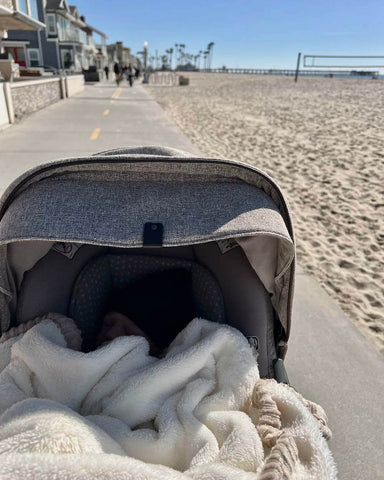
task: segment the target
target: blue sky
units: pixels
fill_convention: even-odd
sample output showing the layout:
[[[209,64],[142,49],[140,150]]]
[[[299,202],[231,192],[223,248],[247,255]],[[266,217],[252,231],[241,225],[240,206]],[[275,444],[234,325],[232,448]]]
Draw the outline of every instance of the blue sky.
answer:
[[[142,42],[146,40],[151,54],[158,50],[159,56],[176,43],[186,43],[186,51],[193,54],[205,49],[209,42],[215,42],[212,66],[268,68],[295,68],[298,51],[309,54],[346,55],[384,55],[383,21],[384,17],[384,0],[177,0],[70,0],[68,4],[75,4],[86,17],[87,22],[105,32],[109,37],[108,42],[122,41],[135,53],[142,49]]]

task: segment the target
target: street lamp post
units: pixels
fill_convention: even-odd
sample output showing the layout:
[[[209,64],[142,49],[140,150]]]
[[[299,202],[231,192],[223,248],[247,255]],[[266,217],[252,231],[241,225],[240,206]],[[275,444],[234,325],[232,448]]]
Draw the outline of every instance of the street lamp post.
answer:
[[[149,42],[145,41],[143,43],[143,51],[144,69],[144,74],[143,83],[145,84],[149,83],[148,80],[147,64],[148,48],[148,43]]]

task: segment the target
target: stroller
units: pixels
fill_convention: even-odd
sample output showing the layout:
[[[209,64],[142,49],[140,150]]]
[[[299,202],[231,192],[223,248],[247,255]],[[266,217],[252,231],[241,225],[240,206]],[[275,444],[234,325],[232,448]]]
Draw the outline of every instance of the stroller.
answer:
[[[73,158],[42,165],[24,174],[9,187],[2,199],[0,214],[0,312],[2,332],[49,312],[56,312],[73,318],[82,333],[85,344],[91,344],[97,334],[98,322],[106,300],[113,288],[121,288],[151,274],[181,268],[191,273],[195,314],[206,319],[231,325],[241,331],[257,351],[260,376],[287,382],[283,361],[289,339],[294,281],[294,238],[288,207],[278,186],[269,176],[254,167],[230,161],[200,158],[173,149],[154,147],[142,147],[106,151],[90,157]]]

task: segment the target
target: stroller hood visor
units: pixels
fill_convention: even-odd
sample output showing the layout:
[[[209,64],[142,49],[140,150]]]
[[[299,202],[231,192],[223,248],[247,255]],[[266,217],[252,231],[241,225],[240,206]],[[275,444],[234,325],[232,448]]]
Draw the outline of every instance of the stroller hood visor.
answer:
[[[290,314],[293,278],[294,243],[288,211],[278,188],[269,178],[246,166],[230,162],[179,158],[166,159],[152,158],[141,159],[139,155],[129,158],[120,156],[111,157],[116,160],[109,163],[105,156],[98,162],[59,162],[46,171],[35,171],[33,178],[24,177],[16,186],[5,194],[3,214],[0,223],[1,256],[0,261],[0,294],[5,305],[9,300],[12,291],[7,257],[7,244],[36,241],[65,241],[130,248],[142,247],[144,226],[148,222],[161,224],[163,228],[162,247],[189,245],[235,238],[272,297],[274,307],[285,330],[289,332]]]

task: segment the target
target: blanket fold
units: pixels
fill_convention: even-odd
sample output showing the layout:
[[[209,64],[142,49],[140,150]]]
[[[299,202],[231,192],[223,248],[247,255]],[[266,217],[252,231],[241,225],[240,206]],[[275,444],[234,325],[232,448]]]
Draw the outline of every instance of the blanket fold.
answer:
[[[89,478],[166,479],[234,479],[270,480],[285,479],[336,479],[336,470],[331,454],[323,437],[330,434],[324,412],[321,408],[304,399],[291,388],[271,380],[261,380],[254,355],[244,336],[233,328],[196,318],[177,336],[162,359],[150,357],[148,341],[141,337],[120,337],[93,352],[83,353],[67,347],[76,342],[72,320],[68,319],[69,330],[63,317],[59,322],[49,316],[31,325],[29,330],[9,335],[0,344],[0,477],[13,479],[28,476],[32,478],[85,479]]]

